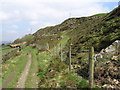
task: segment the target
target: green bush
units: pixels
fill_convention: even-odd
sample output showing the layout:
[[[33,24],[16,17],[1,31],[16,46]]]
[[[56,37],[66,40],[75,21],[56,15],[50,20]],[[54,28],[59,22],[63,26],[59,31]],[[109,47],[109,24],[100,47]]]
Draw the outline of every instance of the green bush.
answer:
[[[38,76],[39,78],[44,77],[42,76],[46,73],[44,72],[38,72]]]
[[[59,72],[66,69],[67,68],[66,64],[62,62],[59,60],[53,60],[50,66],[51,67],[52,65],[53,67],[52,66],[53,69],[54,70]]]
[[[78,88],[88,88],[88,84],[86,80],[87,79],[82,79],[78,85]]]
[[[76,83],[78,82],[78,78],[75,76],[70,76],[69,79]]]

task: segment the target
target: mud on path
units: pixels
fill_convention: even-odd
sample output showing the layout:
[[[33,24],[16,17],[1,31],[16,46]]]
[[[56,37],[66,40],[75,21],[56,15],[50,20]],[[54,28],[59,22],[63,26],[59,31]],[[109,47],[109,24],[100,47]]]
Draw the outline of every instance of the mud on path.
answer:
[[[25,68],[22,73],[18,81],[16,88],[25,88],[25,82],[27,78],[31,64],[31,54],[29,54],[28,59],[28,61]]]

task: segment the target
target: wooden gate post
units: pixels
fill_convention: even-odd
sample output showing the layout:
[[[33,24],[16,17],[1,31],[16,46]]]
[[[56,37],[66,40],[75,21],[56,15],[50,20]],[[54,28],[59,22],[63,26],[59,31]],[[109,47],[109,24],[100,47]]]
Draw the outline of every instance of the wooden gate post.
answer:
[[[89,50],[89,86],[90,88],[94,88],[94,47],[90,47]]]

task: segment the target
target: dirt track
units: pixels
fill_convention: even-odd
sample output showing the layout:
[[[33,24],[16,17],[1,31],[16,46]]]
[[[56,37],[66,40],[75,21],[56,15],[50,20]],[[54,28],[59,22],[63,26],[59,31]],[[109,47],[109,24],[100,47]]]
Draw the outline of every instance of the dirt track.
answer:
[[[28,61],[25,68],[22,73],[18,81],[16,88],[25,88],[25,82],[27,78],[29,71],[31,63],[31,54],[29,54],[28,59]]]

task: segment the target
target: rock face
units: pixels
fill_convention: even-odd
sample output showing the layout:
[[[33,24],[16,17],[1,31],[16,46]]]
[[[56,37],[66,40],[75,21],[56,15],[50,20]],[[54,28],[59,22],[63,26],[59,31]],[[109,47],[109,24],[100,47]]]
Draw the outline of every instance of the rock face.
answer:
[[[117,40],[114,42],[109,46],[105,49],[101,50],[102,51],[98,54],[96,54],[96,59],[98,62],[96,63],[95,70],[95,82],[98,87],[103,88],[120,88],[120,60],[119,62],[120,58],[120,40]]]
[[[120,40],[117,40],[114,42],[109,46],[105,49],[102,49],[100,53],[95,55],[96,59],[96,60],[100,60],[104,58],[109,58],[115,60],[116,60],[120,59]]]
[[[112,45],[111,45],[105,49],[105,52],[109,53],[118,54],[120,53],[119,49],[120,51],[120,40],[116,40],[113,44],[112,42]]]
[[[102,65],[97,65],[95,69],[95,82],[97,86],[101,88],[101,87],[106,88],[120,88],[120,62],[113,60],[109,61],[107,61],[101,64]]]

